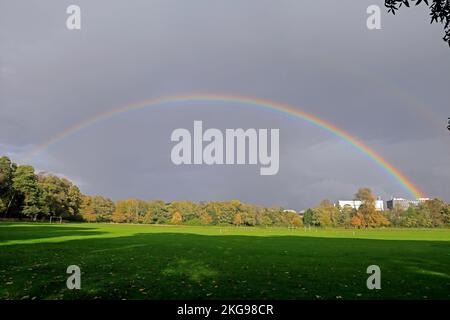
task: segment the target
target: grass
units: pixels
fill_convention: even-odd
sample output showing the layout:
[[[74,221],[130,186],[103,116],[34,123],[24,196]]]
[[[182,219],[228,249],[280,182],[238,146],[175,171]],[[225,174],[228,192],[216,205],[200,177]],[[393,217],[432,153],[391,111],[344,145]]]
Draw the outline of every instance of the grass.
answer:
[[[450,299],[450,229],[424,230],[389,229],[375,230],[317,230],[269,228],[203,227],[96,224],[64,224],[0,223],[0,299],[36,298],[41,299]],[[66,267],[74,264],[82,268],[81,290],[67,290],[66,285]],[[368,290],[366,286],[367,277],[366,268],[371,264],[380,265],[382,290]]]

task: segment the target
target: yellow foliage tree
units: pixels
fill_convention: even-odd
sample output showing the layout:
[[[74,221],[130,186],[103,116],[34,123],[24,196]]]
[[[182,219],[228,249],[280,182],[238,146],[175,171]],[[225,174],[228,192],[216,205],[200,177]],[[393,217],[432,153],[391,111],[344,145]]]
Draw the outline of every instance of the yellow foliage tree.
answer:
[[[291,219],[291,221],[290,221],[293,226],[297,227],[301,227],[303,225],[303,221],[302,220],[298,214],[294,214]]]
[[[351,225],[354,227],[361,228],[363,225],[363,220],[360,214],[355,214],[351,219]]]
[[[173,224],[181,224],[183,219],[183,218],[180,212],[176,211],[178,212],[176,212],[172,215],[171,222]]]
[[[122,223],[126,222],[126,216],[120,211],[115,211],[112,216],[112,221],[116,223]]]
[[[368,217],[367,226],[370,227],[381,227],[390,225],[390,223],[389,221],[384,215],[377,211],[375,211]]]
[[[233,224],[236,225],[241,225],[242,223],[242,218],[241,214],[237,213],[237,215],[236,213],[233,220]]]
[[[204,212],[203,212],[200,217],[201,222],[203,225],[207,225],[211,224],[213,220],[211,216],[208,213]]]
[[[89,222],[96,222],[97,220],[97,218],[95,214],[91,213],[83,213],[82,216],[83,220]]]

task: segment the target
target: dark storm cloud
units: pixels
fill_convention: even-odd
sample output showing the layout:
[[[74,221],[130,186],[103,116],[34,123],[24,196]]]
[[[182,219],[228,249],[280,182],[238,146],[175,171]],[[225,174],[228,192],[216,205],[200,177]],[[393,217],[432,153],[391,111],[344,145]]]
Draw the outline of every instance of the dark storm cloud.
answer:
[[[253,96],[288,103],[328,120],[358,137],[398,167],[428,194],[450,199],[449,181],[450,138],[444,124],[449,115],[450,51],[441,40],[442,26],[429,24],[426,10],[418,8],[403,11],[395,17],[383,13],[382,30],[368,31],[365,24],[367,6],[382,1],[268,1],[254,0],[134,1],[115,1],[76,1],[82,10],[82,31],[68,31],[65,26],[65,9],[73,1],[2,1],[0,11],[0,154],[8,153],[18,162],[34,147],[75,123],[118,106],[159,96],[190,92],[215,92]],[[30,161],[39,169],[62,173],[80,183],[84,192],[110,196],[115,198],[128,197],[201,200],[238,198],[252,203],[277,204],[299,209],[314,204],[324,197],[334,199],[352,196],[358,186],[371,186],[377,194],[386,198],[392,195],[408,196],[398,183],[365,156],[337,138],[300,120],[294,120],[264,110],[192,105],[187,108],[181,107],[158,108],[131,112],[102,122],[75,134],[45,150]],[[280,128],[280,173],[271,177],[259,177],[257,167],[175,167],[170,160],[170,133],[177,127],[191,128],[194,120],[203,120],[205,127],[226,128]]]

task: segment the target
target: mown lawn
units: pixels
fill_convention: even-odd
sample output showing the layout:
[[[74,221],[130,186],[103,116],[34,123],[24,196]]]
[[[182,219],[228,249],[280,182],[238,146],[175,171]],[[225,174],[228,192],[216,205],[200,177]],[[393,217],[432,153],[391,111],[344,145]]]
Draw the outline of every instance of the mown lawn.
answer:
[[[160,226],[137,225],[0,223],[0,299],[182,299],[428,299],[450,299],[450,229],[424,230],[387,229],[379,230],[334,230],[263,228]],[[81,290],[67,290],[66,285],[66,267],[77,264],[82,270]],[[366,267],[374,264],[381,267],[381,290],[368,290],[366,286]]]

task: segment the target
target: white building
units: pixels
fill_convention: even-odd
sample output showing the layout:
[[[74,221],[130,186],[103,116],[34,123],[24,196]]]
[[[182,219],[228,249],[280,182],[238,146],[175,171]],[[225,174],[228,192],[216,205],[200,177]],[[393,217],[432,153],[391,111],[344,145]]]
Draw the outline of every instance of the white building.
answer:
[[[339,200],[337,204],[335,205],[339,205],[342,208],[347,205],[357,210],[362,204],[362,201],[358,200]],[[384,211],[384,201],[380,199],[376,199],[378,200],[375,200],[375,207],[377,211]]]
[[[405,210],[409,208],[411,206],[418,206],[419,204],[430,200],[430,198],[419,198],[414,200],[410,200],[402,198],[397,198],[393,197],[392,199],[387,201],[387,208],[390,209],[394,209],[395,207],[399,207]]]

